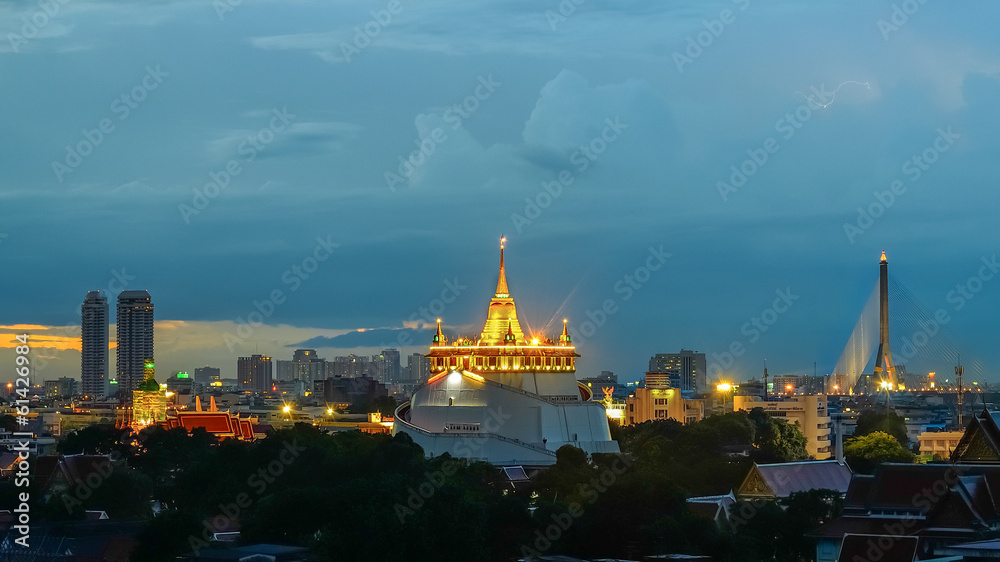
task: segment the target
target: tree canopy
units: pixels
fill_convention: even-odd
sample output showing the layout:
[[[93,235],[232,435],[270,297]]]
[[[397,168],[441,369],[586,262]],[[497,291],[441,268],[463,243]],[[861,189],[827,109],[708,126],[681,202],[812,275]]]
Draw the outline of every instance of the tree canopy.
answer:
[[[892,436],[904,447],[909,447],[909,441],[904,419],[891,410],[886,409],[881,411],[873,410],[865,410],[858,416],[856,428],[853,435],[855,437],[861,437],[872,433],[878,431],[886,433]]]
[[[906,463],[913,462],[914,455],[890,434],[880,431],[876,431],[865,435],[850,439],[844,446],[844,453],[845,459],[854,472],[867,473],[873,473],[878,464],[886,462],[902,462]]]
[[[208,547],[214,531],[238,526],[243,544],[266,543],[305,545],[319,559],[357,560],[422,559],[466,561],[508,560],[525,556],[567,554],[585,557],[636,558],[649,554],[678,553],[708,555],[717,560],[791,559],[805,551],[802,535],[829,514],[829,498],[808,496],[776,510],[766,506],[750,521],[729,532],[689,511],[686,496],[724,494],[739,486],[753,462],[781,462],[805,458],[805,439],[794,426],[758,410],[713,416],[690,426],[667,420],[612,428],[623,454],[592,454],[568,445],[557,450],[555,465],[541,472],[533,481],[512,485],[496,467],[478,461],[441,456],[429,459],[407,435],[370,435],[355,431],[329,434],[308,423],[273,431],[266,438],[251,442],[229,439],[219,442],[203,430],[150,428],[138,434],[107,427],[90,427],[67,436],[60,447],[64,452],[112,453],[114,470],[85,495],[74,489],[53,492],[37,512],[40,519],[76,518],[86,509],[102,509],[114,517],[146,520],[134,560],[157,560]],[[165,511],[154,517],[150,507],[156,499]],[[76,498],[72,514],[63,509],[68,498]],[[785,530],[776,538],[770,520]],[[0,485],[0,498],[15,492]]]

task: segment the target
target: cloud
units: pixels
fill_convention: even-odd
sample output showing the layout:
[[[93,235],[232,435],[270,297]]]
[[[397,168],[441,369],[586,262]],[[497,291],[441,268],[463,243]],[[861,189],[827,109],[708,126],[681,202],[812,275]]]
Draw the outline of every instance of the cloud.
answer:
[[[420,330],[405,328],[377,328],[375,329],[357,330],[333,337],[319,336],[285,346],[299,348],[368,348],[372,347],[387,348],[397,348],[430,342],[436,330]]]
[[[352,123],[332,121],[326,122],[293,122],[279,130],[272,130],[269,126],[274,112],[256,110],[243,114],[261,123],[261,129],[240,128],[220,132],[207,142],[206,152],[217,161],[223,161],[230,158],[241,158],[252,152],[255,159],[263,159],[290,156],[326,155],[345,150],[351,142],[358,138],[362,130],[362,126]]]

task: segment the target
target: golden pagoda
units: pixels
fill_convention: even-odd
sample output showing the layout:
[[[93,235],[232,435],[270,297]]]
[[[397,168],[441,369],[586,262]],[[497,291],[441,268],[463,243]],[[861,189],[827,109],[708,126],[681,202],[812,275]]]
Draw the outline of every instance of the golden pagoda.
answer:
[[[491,373],[515,373],[555,371],[562,372],[575,372],[575,358],[579,357],[571,341],[565,319],[562,332],[556,343],[542,334],[531,334],[530,339],[526,337],[518,321],[515,302],[510,293],[505,274],[504,253],[506,238],[500,237],[500,267],[496,291],[490,302],[486,321],[481,334],[476,340],[460,337],[450,343],[442,332],[440,318],[428,355],[432,377],[455,369],[475,372],[487,376]]]
[[[144,363],[144,374],[143,379],[138,388],[132,392],[132,425],[143,426],[153,424],[166,418],[166,391],[155,381],[155,366],[152,359],[147,359]]]

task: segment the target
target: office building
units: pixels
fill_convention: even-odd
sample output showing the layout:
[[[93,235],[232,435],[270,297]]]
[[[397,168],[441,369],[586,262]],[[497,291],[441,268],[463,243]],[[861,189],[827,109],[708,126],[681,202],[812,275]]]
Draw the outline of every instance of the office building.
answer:
[[[71,397],[78,394],[78,381],[72,378],[66,377],[61,377],[56,380],[50,380],[44,381],[44,390],[46,398],[64,398]]]
[[[656,354],[649,359],[649,372],[670,374],[679,384],[678,389],[686,391],[692,391],[699,394],[709,392],[707,381],[706,354],[683,349],[678,353]]]
[[[221,380],[221,372],[219,368],[205,366],[194,369],[194,379],[196,383],[206,386],[213,386],[212,383],[217,382]]]
[[[686,398],[679,388],[672,386],[672,381],[669,373],[647,373],[643,386],[632,390],[625,400],[625,410],[623,414],[623,422],[629,425],[651,421],[672,419],[687,424],[695,423],[703,419],[705,415],[705,400]]]

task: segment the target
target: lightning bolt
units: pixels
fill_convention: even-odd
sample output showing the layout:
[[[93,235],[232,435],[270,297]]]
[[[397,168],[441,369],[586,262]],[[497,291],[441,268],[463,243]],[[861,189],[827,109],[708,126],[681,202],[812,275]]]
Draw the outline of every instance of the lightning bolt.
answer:
[[[825,86],[821,85],[818,93],[815,87],[812,88],[814,94],[818,94],[825,98],[829,94],[829,100],[825,103],[821,103],[816,100],[816,96],[808,96],[800,91],[795,92],[800,95],[809,103],[819,108],[824,109],[833,104],[840,89],[846,85],[851,84],[862,86],[870,90],[870,82],[860,82],[852,80],[841,82],[832,92],[825,92]]]

